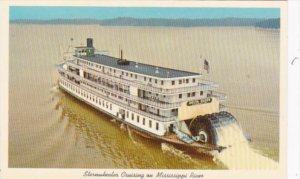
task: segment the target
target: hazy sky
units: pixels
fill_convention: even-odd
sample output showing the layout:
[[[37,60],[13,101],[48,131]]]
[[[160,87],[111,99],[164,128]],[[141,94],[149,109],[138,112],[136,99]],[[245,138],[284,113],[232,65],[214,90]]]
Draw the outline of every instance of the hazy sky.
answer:
[[[36,7],[24,6],[14,6],[10,8],[10,20],[21,19],[38,19],[42,20],[63,18],[62,19],[88,18],[97,19],[105,19],[121,17],[146,18],[189,18],[193,19],[198,18],[225,18],[229,17],[248,18],[280,18],[280,8],[169,8],[147,7],[52,7],[50,6],[46,7],[42,7],[34,6]]]

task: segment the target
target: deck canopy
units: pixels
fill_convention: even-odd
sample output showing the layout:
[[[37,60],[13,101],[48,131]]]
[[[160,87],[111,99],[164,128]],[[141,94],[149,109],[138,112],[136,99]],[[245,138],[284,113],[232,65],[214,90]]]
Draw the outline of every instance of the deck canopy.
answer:
[[[185,77],[198,76],[201,74],[197,73],[191,72],[173,69],[161,67],[130,61],[127,61],[130,63],[127,65],[119,65],[118,62],[119,58],[117,58],[105,55],[100,54],[96,54],[93,56],[82,56],[78,57],[81,58],[85,60],[103,65],[114,68],[130,72],[136,73],[153,77],[164,78],[172,78]]]

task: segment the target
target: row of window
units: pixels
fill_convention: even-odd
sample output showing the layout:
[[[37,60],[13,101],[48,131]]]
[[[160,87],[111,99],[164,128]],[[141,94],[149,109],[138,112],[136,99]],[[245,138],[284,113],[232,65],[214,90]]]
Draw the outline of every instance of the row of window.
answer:
[[[62,80],[63,85],[67,86],[70,89],[83,97],[87,99],[89,99],[94,102],[95,102],[101,106],[106,107],[108,109],[112,110],[112,104],[104,100],[99,99],[93,95],[89,94],[90,93],[83,91],[85,90],[80,90],[80,89],[70,84],[65,81]],[[152,128],[152,120],[148,120],[149,128]],[[141,116],[137,115],[136,116],[137,123],[141,122],[140,121],[140,117]],[[144,117],[141,124],[146,125],[146,120]],[[156,130],[159,130],[159,124],[160,123],[156,122]],[[127,111],[126,116],[128,119],[129,117],[129,111]],[[132,113],[131,116],[132,120],[134,120],[134,113]]]
[[[152,120],[149,119],[148,124],[149,128],[152,128]],[[136,115],[136,119],[137,123],[140,123],[140,116],[138,115]],[[143,116],[142,124],[145,126],[146,124],[146,120]],[[134,113],[131,113],[131,118],[133,122],[135,117]],[[159,124],[160,123],[156,122],[156,127],[155,125],[157,131],[158,129],[159,131]],[[129,118],[129,111],[126,112],[126,117]]]
[[[86,53],[87,52],[86,49],[81,49],[83,50],[79,50],[76,52],[81,53]]]
[[[188,84],[189,83],[189,79],[185,79],[181,80],[178,80],[178,84],[183,84],[184,83]],[[196,80],[194,77],[192,80],[192,83],[195,83],[196,81]],[[173,80],[172,83],[172,85],[175,85],[175,80]]]
[[[193,92],[191,93],[187,93],[187,97],[195,97],[196,93],[197,92]],[[202,96],[203,95],[203,91],[200,91],[200,96]],[[178,97],[181,99],[182,97],[182,93],[181,95],[180,93]]]
[[[62,83],[70,89],[83,97],[92,101],[100,105],[100,107],[102,103],[102,106],[107,108],[108,109],[112,110],[112,104],[106,101],[102,100],[102,101],[101,103],[101,99],[99,99],[93,95],[89,94],[90,93],[83,91],[85,90],[80,90],[79,88],[75,87],[74,86],[70,84],[65,81],[62,81]]]

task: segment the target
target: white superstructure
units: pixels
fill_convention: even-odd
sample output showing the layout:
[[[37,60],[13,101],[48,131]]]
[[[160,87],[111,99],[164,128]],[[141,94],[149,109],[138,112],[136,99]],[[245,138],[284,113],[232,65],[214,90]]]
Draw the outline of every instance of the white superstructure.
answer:
[[[123,57],[117,58],[102,54],[96,54],[93,46],[92,39],[88,39],[87,47],[76,47],[74,55],[72,59],[65,62],[58,66],[59,76],[59,85],[61,88],[75,97],[91,105],[97,109],[129,125],[142,132],[156,136],[166,136],[175,130],[191,136],[188,125],[185,121],[190,120],[202,115],[218,113],[226,108],[219,103],[227,97],[223,94],[214,92],[218,85],[212,82],[200,79],[202,74],[148,65],[132,61],[123,60]]]

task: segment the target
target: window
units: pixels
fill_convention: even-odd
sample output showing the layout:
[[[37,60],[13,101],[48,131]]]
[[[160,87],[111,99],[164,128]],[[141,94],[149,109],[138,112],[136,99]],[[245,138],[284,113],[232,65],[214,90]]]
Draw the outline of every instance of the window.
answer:
[[[161,85],[165,84],[164,83],[164,81],[161,81]]]
[[[144,77],[144,81],[146,81],[146,77]]]
[[[126,112],[126,117],[129,118],[129,111]]]
[[[143,118],[143,125],[145,125],[145,118]]]
[[[132,120],[134,120],[134,116],[133,112],[131,116]]]
[[[193,83],[197,82],[196,81],[195,77],[194,79],[193,77]]]
[[[131,78],[133,77],[133,74],[130,74]]]
[[[139,116],[137,114],[137,121],[139,124]]]
[[[179,84],[182,84],[182,80],[179,80]]]
[[[157,84],[157,79],[155,79],[155,84]]]
[[[191,96],[194,97],[195,96],[195,92],[192,92]]]
[[[124,72],[122,70],[122,75],[124,75]]]
[[[153,121],[149,120],[149,127],[152,128],[152,122]]]
[[[186,79],[186,83],[188,84],[189,83],[189,79]]]
[[[200,91],[200,95],[202,96],[203,95],[203,91]]]
[[[112,104],[110,104],[110,110],[112,110]]]
[[[128,73],[126,73],[126,76],[128,76]]]
[[[153,81],[151,80],[153,79],[149,78],[149,82]]]
[[[182,98],[182,94],[179,94],[179,98]]]
[[[187,97],[190,97],[190,93],[187,93]]]
[[[173,85],[175,85],[175,81],[173,79],[172,84]]]
[[[160,123],[156,122],[156,130],[159,130],[159,124]]]

